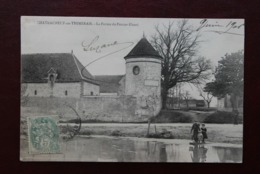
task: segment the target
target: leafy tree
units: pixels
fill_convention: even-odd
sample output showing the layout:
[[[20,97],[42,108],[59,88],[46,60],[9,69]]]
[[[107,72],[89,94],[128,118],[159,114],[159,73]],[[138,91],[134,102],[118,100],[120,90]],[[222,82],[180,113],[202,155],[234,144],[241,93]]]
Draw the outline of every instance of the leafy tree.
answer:
[[[244,52],[242,51],[238,51],[238,52],[227,54],[218,62],[218,67],[216,68],[215,77],[215,81],[206,84],[205,91],[210,92],[215,96],[221,98],[228,94],[230,95],[230,103],[231,101],[233,111],[237,110],[238,106],[238,99],[243,96],[244,78]]]
[[[183,20],[177,23],[176,29],[174,23],[170,23],[166,26],[161,27],[155,26],[156,32],[152,37],[151,42],[154,47],[163,58],[162,63],[162,75],[161,79],[162,95],[162,105],[163,109],[166,109],[166,103],[168,94],[168,90],[173,87],[177,84],[182,82],[195,83],[199,83],[204,80],[208,79],[209,72],[207,71],[211,69],[210,61],[196,55],[199,44],[200,43],[199,38],[200,36],[198,32],[189,25],[187,20]]]

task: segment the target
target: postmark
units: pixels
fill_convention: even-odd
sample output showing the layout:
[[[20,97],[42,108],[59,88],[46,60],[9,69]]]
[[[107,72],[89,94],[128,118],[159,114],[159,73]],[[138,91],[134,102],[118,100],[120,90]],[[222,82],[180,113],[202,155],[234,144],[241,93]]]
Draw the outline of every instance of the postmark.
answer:
[[[40,116],[38,117],[28,117],[27,120],[28,125],[29,145],[29,153],[32,154],[53,153],[60,153],[59,132],[59,128],[57,124],[58,116]]]

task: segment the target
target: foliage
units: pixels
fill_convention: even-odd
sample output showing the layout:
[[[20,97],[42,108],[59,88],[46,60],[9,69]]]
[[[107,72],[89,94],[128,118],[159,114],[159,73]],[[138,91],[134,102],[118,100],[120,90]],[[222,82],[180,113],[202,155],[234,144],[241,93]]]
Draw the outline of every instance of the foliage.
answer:
[[[81,135],[85,135],[89,136],[93,134],[95,132],[91,129],[85,129],[80,132]]]
[[[147,134],[147,138],[159,138],[170,139],[174,139],[174,137],[171,131],[166,130],[168,129],[163,129],[161,132],[151,133],[148,135]]]
[[[113,136],[123,136],[123,133],[119,130],[113,130],[111,134]]]
[[[217,109],[218,108],[210,107],[212,108],[198,107],[190,107],[187,109],[182,109],[184,110],[188,111],[186,110],[191,111],[200,111],[205,112],[216,111]]]
[[[237,110],[239,97],[242,97],[243,93],[244,79],[244,52],[242,51],[238,51],[238,52],[227,54],[218,62],[218,66],[215,73],[215,81],[206,84],[204,91],[209,92],[210,92],[215,96],[221,98],[228,94],[232,97],[230,99],[232,106],[233,110]]]
[[[199,38],[200,34],[189,25],[187,20],[181,20],[174,29],[174,23],[170,23],[162,29],[158,26],[155,27],[156,31],[155,35],[152,36],[151,42],[154,47],[163,58],[162,63],[162,77],[161,82],[162,88],[162,92],[163,108],[167,107],[166,106],[166,102],[167,98],[168,90],[173,87],[178,83],[182,82],[195,83],[199,83],[203,80],[208,79],[209,74],[208,72],[211,68],[210,61],[196,55],[199,44],[200,43]]]
[[[221,123],[223,124],[234,123],[234,114],[232,112],[218,111],[216,112],[215,112],[204,119],[204,123]],[[239,116],[238,120],[241,124],[242,120],[242,117],[240,117]]]
[[[152,121],[152,122],[157,123],[191,123],[193,120],[191,116],[183,114],[182,112],[173,111],[167,110],[169,111],[163,110],[162,110],[159,115],[153,118]]]
[[[227,94],[241,96],[243,92],[244,76],[244,55],[243,51],[238,51],[238,52],[227,54],[218,62],[218,66],[215,73],[215,81],[213,82],[207,83],[205,88],[203,89],[208,92],[212,92],[213,95],[217,97],[223,97]]]

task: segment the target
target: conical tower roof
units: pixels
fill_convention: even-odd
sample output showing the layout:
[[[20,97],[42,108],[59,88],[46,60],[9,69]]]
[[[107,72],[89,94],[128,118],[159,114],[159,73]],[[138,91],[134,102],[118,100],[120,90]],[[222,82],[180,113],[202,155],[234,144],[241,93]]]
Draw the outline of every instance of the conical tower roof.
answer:
[[[162,59],[162,58],[158,53],[148,41],[145,37],[141,39],[136,45],[128,54],[128,55],[124,57],[125,59],[132,58],[144,57],[151,58]]]

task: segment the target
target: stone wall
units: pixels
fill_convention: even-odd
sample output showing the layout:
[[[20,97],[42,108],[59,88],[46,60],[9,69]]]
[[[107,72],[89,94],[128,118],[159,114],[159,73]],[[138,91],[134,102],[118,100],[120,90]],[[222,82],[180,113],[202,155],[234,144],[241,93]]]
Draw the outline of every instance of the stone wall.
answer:
[[[141,100],[135,97],[129,96],[87,96],[89,97],[73,98],[47,97],[28,97],[25,103],[22,104],[21,109],[21,117],[31,116],[52,115],[59,115],[62,120],[69,120],[75,118],[77,118],[75,113],[70,107],[74,108],[76,110],[83,120],[93,120],[113,122],[145,122],[152,116],[157,113],[158,108],[158,99],[150,97],[151,98],[144,98]]]

